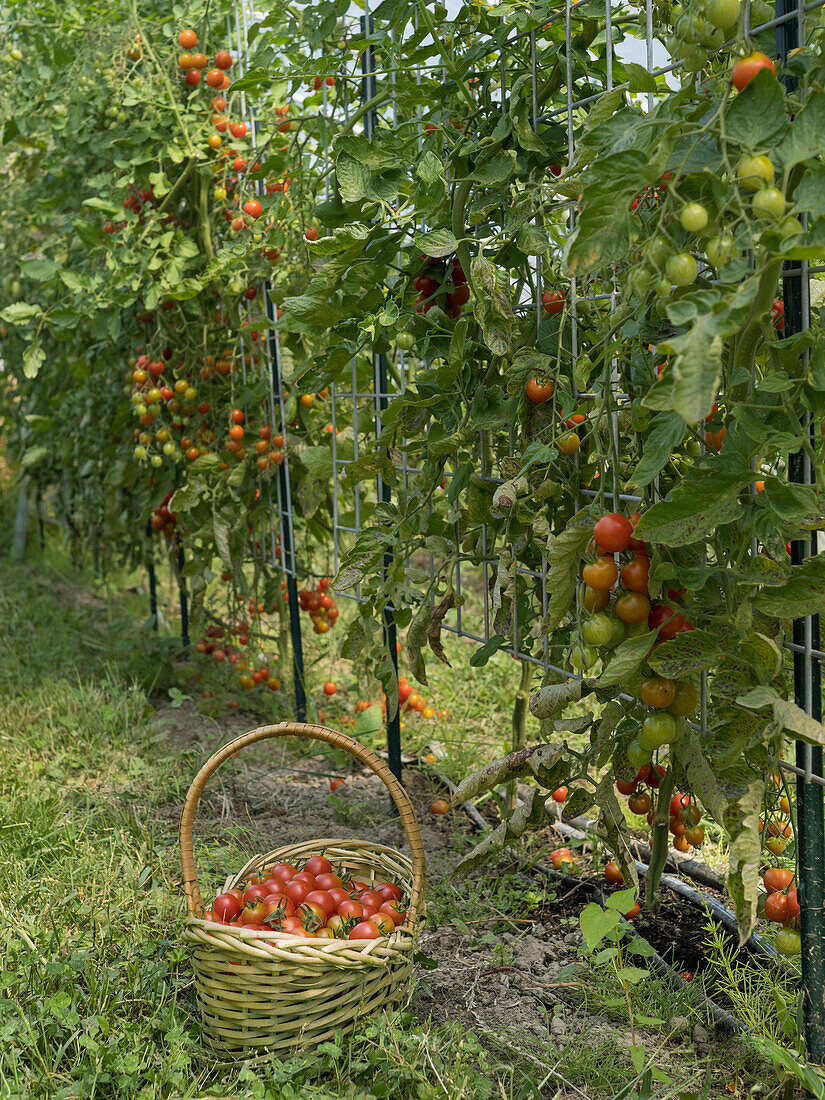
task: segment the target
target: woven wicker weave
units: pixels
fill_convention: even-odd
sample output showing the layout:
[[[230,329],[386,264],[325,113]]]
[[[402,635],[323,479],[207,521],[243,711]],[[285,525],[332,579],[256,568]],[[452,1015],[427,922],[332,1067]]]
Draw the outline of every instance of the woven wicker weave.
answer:
[[[337,1029],[352,1030],[358,1022],[400,997],[409,981],[424,891],[424,856],[419,829],[408,795],[384,762],[355,740],[324,727],[294,722],[255,729],[222,746],[202,767],[186,796],[180,826],[181,854],[189,914],[183,937],[191,947],[205,1040],[224,1057],[247,1057],[265,1049],[287,1053],[309,1047],[332,1037]],[[208,779],[228,757],[261,740],[289,736],[311,738],[344,750],[372,770],[387,787],[395,803],[410,846],[411,859],[386,847],[356,840],[322,839],[288,846],[252,858],[223,888],[241,884],[247,874],[269,869],[277,863],[322,854],[360,880],[372,883],[389,880],[399,882],[409,899],[407,920],[388,936],[369,941],[321,940],[266,931],[244,930],[203,920],[204,907],[195,869],[192,831],[196,809]]]

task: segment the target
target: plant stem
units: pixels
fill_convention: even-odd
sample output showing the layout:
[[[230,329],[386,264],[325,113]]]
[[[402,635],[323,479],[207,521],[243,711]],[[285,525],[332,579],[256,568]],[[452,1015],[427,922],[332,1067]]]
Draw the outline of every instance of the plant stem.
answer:
[[[516,751],[524,746],[526,739],[526,722],[528,695],[533,673],[533,667],[529,661],[522,660],[519,689],[515,698],[513,714],[513,720],[512,751]],[[516,807],[517,791],[517,782],[514,778],[508,785],[506,801],[506,810],[509,816]]]
[[[651,856],[645,884],[645,906],[655,913],[659,905],[658,885],[668,856],[669,818],[669,807],[674,785],[673,769],[669,766],[659,785],[656,812],[652,827],[651,846]]]

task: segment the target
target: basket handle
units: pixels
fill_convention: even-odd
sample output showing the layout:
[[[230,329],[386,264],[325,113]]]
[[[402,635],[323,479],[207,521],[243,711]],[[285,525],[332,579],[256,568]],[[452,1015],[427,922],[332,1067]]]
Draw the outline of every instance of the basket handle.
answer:
[[[204,909],[195,866],[193,846],[193,825],[197,807],[208,780],[223,763],[241,749],[266,739],[293,736],[310,738],[343,750],[370,769],[386,786],[398,810],[410,848],[413,871],[412,891],[408,911],[408,918],[411,923],[415,921],[423,898],[425,873],[424,851],[418,824],[412,804],[404,788],[385,763],[377,755],[354,739],[344,734],[322,726],[295,722],[282,722],[277,725],[263,726],[238,736],[215,752],[201,768],[192,783],[185,799],[180,822],[180,844],[184,883],[190,916],[200,916]]]

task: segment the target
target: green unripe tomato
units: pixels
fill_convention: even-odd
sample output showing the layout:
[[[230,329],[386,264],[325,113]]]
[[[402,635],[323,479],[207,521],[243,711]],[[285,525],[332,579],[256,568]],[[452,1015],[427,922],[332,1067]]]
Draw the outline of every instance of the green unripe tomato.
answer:
[[[782,927],[777,934],[774,942],[777,950],[780,954],[788,956],[801,955],[801,936],[798,930],[788,927]]]
[[[22,61],[23,57],[22,51],[18,48],[13,48],[10,52],[10,58],[14,61],[18,62]]]
[[[734,239],[729,235],[722,235],[709,239],[705,246],[705,250],[708,260],[714,268],[720,269],[734,253]]]
[[[756,192],[752,200],[752,210],[757,217],[769,220],[777,220],[785,213],[786,205],[786,200],[778,189],[771,187],[766,187]]]
[[[676,738],[676,720],[669,714],[656,713],[648,715],[643,722],[642,733],[640,740],[640,744],[655,748],[670,743]]]
[[[145,459],[147,452],[145,446],[136,446],[134,449],[134,455],[136,459],[141,460]]]
[[[571,663],[574,668],[580,671],[586,670],[594,665],[598,659],[598,652],[593,646],[589,645],[582,646],[574,645],[571,651]]]
[[[778,228],[779,233],[783,239],[789,237],[802,233],[804,230],[800,220],[792,215],[783,219]]]
[[[667,260],[666,267],[666,273],[671,282],[678,286],[687,286],[692,284],[696,279],[698,272],[698,265],[693,256],[688,253],[676,253]]]
[[[682,226],[687,232],[694,233],[698,233],[708,225],[708,213],[705,207],[699,203],[694,202],[686,205],[682,210],[680,214],[680,221]]]
[[[141,402],[141,403],[137,405],[135,409],[135,413],[139,416],[145,416],[148,410],[146,405]]]
[[[415,346],[415,338],[412,333],[404,331],[397,333],[395,340],[395,345],[399,350],[406,351],[412,350]]]
[[[666,263],[672,251],[672,247],[669,241],[661,237],[656,237],[651,240],[646,247],[646,252],[649,262],[659,270],[663,270]]]
[[[724,35],[721,29],[715,27],[709,22],[704,22],[702,30],[699,36],[699,42],[707,49],[719,49],[724,41]]]
[[[650,763],[652,756],[652,752],[641,744],[639,740],[633,739],[628,745],[626,752],[627,759],[631,766],[640,769],[646,764]]]
[[[657,281],[655,288],[655,292],[658,297],[663,299],[669,297],[671,292],[671,280],[664,278]]]
[[[151,457],[151,465],[156,468],[162,465],[163,460],[161,455],[156,454]]]
[[[644,296],[650,288],[652,280],[652,275],[648,268],[640,266],[633,269],[630,274],[629,281],[629,287],[632,293],[639,296]]]
[[[774,166],[768,157],[763,155],[742,158],[737,167],[737,181],[748,190],[755,191],[759,190],[763,185],[772,183],[774,178]]]
[[[610,641],[613,634],[613,620],[607,615],[603,613],[596,613],[582,625],[582,636],[589,646],[606,646]]]
[[[627,634],[627,629],[624,623],[617,619],[611,619],[612,629],[611,639],[606,644],[608,648],[614,648],[624,640]]]
[[[689,440],[685,446],[686,453],[690,456],[695,457],[699,457],[701,453],[701,447],[698,440]]]
[[[163,453],[168,456],[172,456],[175,452],[175,444],[170,440],[163,445]]]
[[[227,196],[227,190],[223,187],[214,187],[214,197],[216,201],[221,202],[225,200]]]
[[[707,21],[717,28],[724,29],[732,26],[738,20],[740,4],[738,0],[707,0],[704,13]]]

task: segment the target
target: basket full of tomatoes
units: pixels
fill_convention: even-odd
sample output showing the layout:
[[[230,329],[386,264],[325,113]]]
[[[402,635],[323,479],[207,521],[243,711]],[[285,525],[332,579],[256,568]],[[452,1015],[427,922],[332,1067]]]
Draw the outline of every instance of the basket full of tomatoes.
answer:
[[[224,1057],[247,1057],[266,1050],[289,1054],[332,1038],[337,1030],[350,1031],[367,1016],[391,1004],[403,994],[411,976],[424,890],[424,854],[415,814],[405,790],[381,759],[351,737],[321,726],[287,722],[259,728],[235,738],[212,755],[195,778],[185,799],[180,828],[181,853],[188,908],[184,937],[191,950],[205,1041]],[[194,862],[193,829],[196,808],[208,780],[224,761],[256,742],[286,736],[307,737],[344,750],[373,771],[387,787],[397,807],[410,849],[410,858],[390,848],[360,840],[322,839],[286,846],[252,858],[237,873],[230,876],[210,907],[204,906]]]

